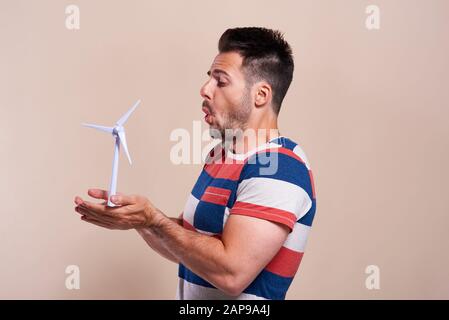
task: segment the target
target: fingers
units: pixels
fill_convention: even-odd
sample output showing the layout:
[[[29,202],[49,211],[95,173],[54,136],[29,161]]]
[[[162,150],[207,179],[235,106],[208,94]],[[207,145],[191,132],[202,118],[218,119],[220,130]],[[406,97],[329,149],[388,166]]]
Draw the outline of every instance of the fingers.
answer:
[[[107,209],[111,209],[112,208],[106,206],[107,204],[107,194],[105,199],[106,200],[99,204],[97,204],[85,201],[80,197],[76,196],[74,200],[75,204],[79,207],[86,208],[92,210],[98,211],[102,211],[102,212]],[[107,193],[107,191],[98,189],[89,189],[89,194],[93,197],[100,199]]]
[[[88,191],[88,195],[94,198],[99,199],[107,200],[108,198],[108,191],[100,189],[89,189]]]
[[[108,200],[108,191],[106,190],[94,188],[90,188],[92,189],[88,189],[88,195],[94,198],[99,199]],[[119,192],[115,193],[118,195],[122,195],[123,194]]]
[[[103,199],[102,203],[96,203],[84,200],[80,197],[75,197],[75,202],[76,206],[75,210],[83,216],[83,220],[87,219],[105,227],[108,226],[116,229],[121,227],[122,222],[127,221],[134,224],[137,216],[141,215],[142,208],[148,200],[143,197],[135,195],[130,195],[118,194],[111,197],[112,202],[118,206],[112,207],[107,206],[108,192],[107,190],[97,189],[88,189],[88,195],[96,199]]]
[[[118,215],[123,211],[121,207],[109,207],[104,204],[99,204],[86,201],[83,201],[79,208],[86,209],[91,212],[92,212],[101,217],[106,217],[117,218]]]
[[[126,205],[131,205],[136,203],[136,197],[134,196],[129,196],[121,194],[118,194],[111,197],[111,200],[114,204],[123,206]]]
[[[76,196],[74,201],[77,206],[78,204],[78,206],[83,204],[83,201],[80,197]]]
[[[124,215],[126,215],[129,209],[125,207],[107,207],[107,201],[105,201],[101,204],[92,203],[87,201],[82,200],[79,196],[75,200],[76,206],[74,210],[81,214],[86,215],[93,217],[98,220],[106,221],[114,223],[122,219]]]
[[[99,214],[86,208],[78,206],[78,207],[75,208],[75,211],[84,216],[97,220],[102,221],[106,223],[112,223],[117,222],[117,217],[113,218],[105,215]]]

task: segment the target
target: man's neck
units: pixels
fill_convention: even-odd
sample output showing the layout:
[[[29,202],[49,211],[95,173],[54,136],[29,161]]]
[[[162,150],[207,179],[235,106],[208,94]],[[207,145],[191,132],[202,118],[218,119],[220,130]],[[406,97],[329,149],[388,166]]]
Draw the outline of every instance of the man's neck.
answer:
[[[244,154],[248,153],[248,152],[268,143],[270,141],[280,136],[279,130],[276,125],[272,127],[264,128],[260,128],[255,129],[251,128],[246,129],[243,133],[243,135],[236,136],[230,144],[230,151],[236,154]]]

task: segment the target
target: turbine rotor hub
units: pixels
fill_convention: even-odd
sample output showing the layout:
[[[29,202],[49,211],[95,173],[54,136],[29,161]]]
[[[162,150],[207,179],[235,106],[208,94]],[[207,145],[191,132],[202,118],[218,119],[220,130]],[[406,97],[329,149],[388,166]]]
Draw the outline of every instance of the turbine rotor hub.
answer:
[[[113,129],[113,133],[114,135],[118,135],[119,133],[119,132],[123,131],[123,127],[121,126],[115,126]]]

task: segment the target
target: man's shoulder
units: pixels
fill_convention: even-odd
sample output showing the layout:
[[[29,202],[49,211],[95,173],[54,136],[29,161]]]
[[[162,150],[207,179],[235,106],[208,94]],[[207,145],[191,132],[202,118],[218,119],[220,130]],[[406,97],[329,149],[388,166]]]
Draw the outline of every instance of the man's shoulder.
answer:
[[[283,136],[281,136],[270,141],[267,145],[250,156],[247,160],[247,165],[253,165],[256,167],[265,167],[269,165],[280,165],[279,169],[286,170],[296,170],[299,168],[304,168],[310,170],[309,162],[304,151],[298,143],[291,139]]]
[[[236,155],[225,148],[222,143],[218,143],[211,148],[205,158],[204,170],[218,172],[222,178],[223,172],[232,173],[233,177],[239,180],[257,176],[267,176],[275,179],[279,174],[284,175],[285,171],[291,175],[305,175],[310,169],[308,160],[304,151],[299,144],[292,139],[284,136],[280,136],[271,140],[267,143],[245,154]]]

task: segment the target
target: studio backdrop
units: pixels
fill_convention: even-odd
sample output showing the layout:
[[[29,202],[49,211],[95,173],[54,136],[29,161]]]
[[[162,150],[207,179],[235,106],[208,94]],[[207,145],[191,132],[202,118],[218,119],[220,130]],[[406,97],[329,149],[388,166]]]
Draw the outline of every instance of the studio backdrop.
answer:
[[[82,222],[74,209],[73,199],[77,194],[86,197],[88,187],[108,189],[114,141],[106,135],[81,126],[83,122],[111,125],[140,98],[141,103],[126,124],[128,147],[134,164],[129,165],[123,153],[120,157],[118,190],[125,193],[145,195],[168,216],[178,217],[201,170],[203,152],[209,142],[202,134],[208,129],[202,118],[200,88],[208,78],[206,74],[217,52],[217,41],[225,29],[240,26],[260,26],[281,30],[292,47],[295,60],[294,78],[283,104],[279,119],[280,133],[300,143],[307,155],[315,176],[317,211],[302,263],[286,299],[449,299],[449,203],[448,199],[449,161],[449,41],[449,1],[373,1],[252,1],[108,1],[104,0],[42,1],[0,0],[0,218],[0,299],[175,299],[178,267],[152,251],[135,231],[110,231]],[[176,132],[185,132],[185,152],[181,160],[172,153],[180,140]]]

